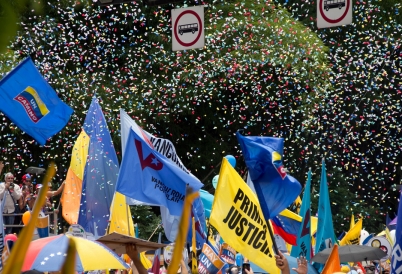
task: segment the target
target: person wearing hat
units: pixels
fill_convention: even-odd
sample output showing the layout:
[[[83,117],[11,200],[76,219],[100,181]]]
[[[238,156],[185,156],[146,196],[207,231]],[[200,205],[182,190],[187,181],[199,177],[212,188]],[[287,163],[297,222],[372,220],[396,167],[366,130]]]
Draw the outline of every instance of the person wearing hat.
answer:
[[[5,182],[0,183],[0,200],[6,199],[4,204],[3,213],[8,214],[14,213],[16,206],[20,206],[16,203],[22,195],[21,189],[18,185],[14,183],[14,175],[10,172],[5,174]],[[3,223],[6,225],[13,225],[14,223],[15,216],[3,216]],[[12,233],[12,227],[7,227],[5,230],[5,234],[9,234]]]
[[[25,184],[28,188],[30,192],[30,193],[34,193],[34,191],[32,181],[32,177],[31,175],[27,173],[28,174],[23,175],[22,180],[24,186]]]

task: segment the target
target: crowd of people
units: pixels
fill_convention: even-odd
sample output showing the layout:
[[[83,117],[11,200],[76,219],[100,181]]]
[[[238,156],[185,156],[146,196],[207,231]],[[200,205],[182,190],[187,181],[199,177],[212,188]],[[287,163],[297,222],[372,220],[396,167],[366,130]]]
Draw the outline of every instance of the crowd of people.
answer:
[[[27,211],[32,211],[34,205],[38,194],[43,184],[33,184],[33,176],[29,174],[26,174],[22,176],[20,184],[16,183],[14,174],[8,171],[4,176],[4,182],[0,183],[0,201],[4,200],[3,213],[3,222],[5,226],[5,234],[15,233],[19,233],[21,227],[13,227],[9,225],[22,225],[22,214]],[[62,193],[65,183],[64,181],[56,191],[48,191],[45,205],[43,205],[42,211],[45,213],[53,209],[51,198]],[[4,163],[0,160],[0,173],[1,175],[4,168]]]
[[[19,232],[19,227],[17,229],[7,225],[21,224],[21,216],[24,212],[32,210],[39,192],[42,186],[41,184],[33,184],[33,175],[27,174],[23,175],[20,184],[16,183],[14,174],[10,172],[4,173],[4,182],[0,182],[0,199],[3,205],[3,220],[5,227],[5,235]],[[375,274],[380,272],[385,274],[389,273],[389,264],[383,262],[377,268],[372,262],[365,262],[364,266],[358,262],[351,265],[341,265],[341,273],[354,274]],[[138,252],[135,245],[130,244],[126,246],[126,253],[130,259],[129,262],[133,274],[144,274],[153,273],[151,268],[146,269],[142,263]],[[289,263],[286,257],[280,250],[276,256],[275,254],[276,265],[281,271],[282,274],[290,274],[291,270]],[[65,184],[65,180],[56,191],[51,190],[47,192],[47,197],[46,202],[42,208],[44,212],[48,211],[53,208],[51,198],[62,193]],[[253,274],[262,272],[254,272],[253,267],[242,269],[243,264],[235,264],[226,269],[226,273],[233,274]],[[308,261],[303,257],[297,259],[297,268],[292,268],[293,273],[304,274],[308,274]],[[191,265],[192,261],[190,256],[187,263],[182,259],[179,267],[179,273],[186,274],[191,273]],[[160,274],[167,273],[168,266],[165,262],[161,266],[158,273],[153,274]],[[0,160],[0,176],[4,168],[4,163]],[[249,262],[245,257],[241,262]]]

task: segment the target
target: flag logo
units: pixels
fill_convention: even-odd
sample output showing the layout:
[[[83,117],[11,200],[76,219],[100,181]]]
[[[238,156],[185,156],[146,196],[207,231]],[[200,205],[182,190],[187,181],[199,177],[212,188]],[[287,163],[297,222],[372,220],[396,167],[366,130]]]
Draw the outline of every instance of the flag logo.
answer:
[[[23,107],[28,115],[29,118],[35,123],[39,122],[40,120],[50,112],[39,96],[36,90],[30,86],[27,87],[27,88],[15,97],[14,96],[14,100],[18,101]]]
[[[158,160],[156,156],[151,153],[144,159],[143,156],[142,145],[140,141],[136,139],[135,140],[135,145],[137,149],[140,162],[142,170],[143,170],[147,167],[148,167],[157,171],[162,169],[163,167],[163,163],[159,161]]]
[[[282,162],[282,158],[279,152],[273,151],[272,154],[272,162],[275,168],[283,180],[285,178],[287,174]]]

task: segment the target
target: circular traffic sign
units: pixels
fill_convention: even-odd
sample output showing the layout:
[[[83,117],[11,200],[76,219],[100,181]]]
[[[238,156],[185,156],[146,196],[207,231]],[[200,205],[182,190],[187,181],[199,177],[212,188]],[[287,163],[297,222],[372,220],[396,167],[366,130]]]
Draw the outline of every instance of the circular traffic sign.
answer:
[[[185,47],[189,47],[197,43],[202,33],[203,27],[202,22],[200,17],[195,11],[191,10],[186,10],[179,14],[178,16],[176,20],[175,19],[174,30],[174,35],[177,41],[181,46]],[[197,18],[198,24],[198,33],[194,40],[190,42],[185,42],[181,40],[178,34],[178,24],[182,16],[187,15],[185,14],[190,14]],[[180,32],[181,35],[184,33]],[[192,33],[194,34],[194,30]]]
[[[323,1],[328,2],[335,2],[336,1],[326,0],[320,0],[319,5],[319,11],[323,19],[327,22],[331,24],[339,23],[340,22],[345,18],[348,13],[350,6],[350,1],[352,0],[344,0],[346,3],[345,11],[343,13],[340,17],[333,19],[332,19],[325,15]],[[334,3],[334,7],[337,8],[338,6],[340,10],[343,6],[338,1],[337,5]],[[330,5],[332,4],[327,4],[326,7],[326,11],[328,12],[330,8],[334,8]]]

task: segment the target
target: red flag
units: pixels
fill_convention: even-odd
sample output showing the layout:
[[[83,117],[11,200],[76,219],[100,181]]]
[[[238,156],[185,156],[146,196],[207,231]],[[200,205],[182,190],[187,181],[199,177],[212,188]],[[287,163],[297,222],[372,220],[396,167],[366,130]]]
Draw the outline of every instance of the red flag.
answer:
[[[159,249],[155,251],[155,253],[153,261],[151,271],[152,269],[152,273],[157,274],[159,274],[160,266],[160,257],[161,249]],[[159,233],[158,243],[161,243],[161,233]]]

